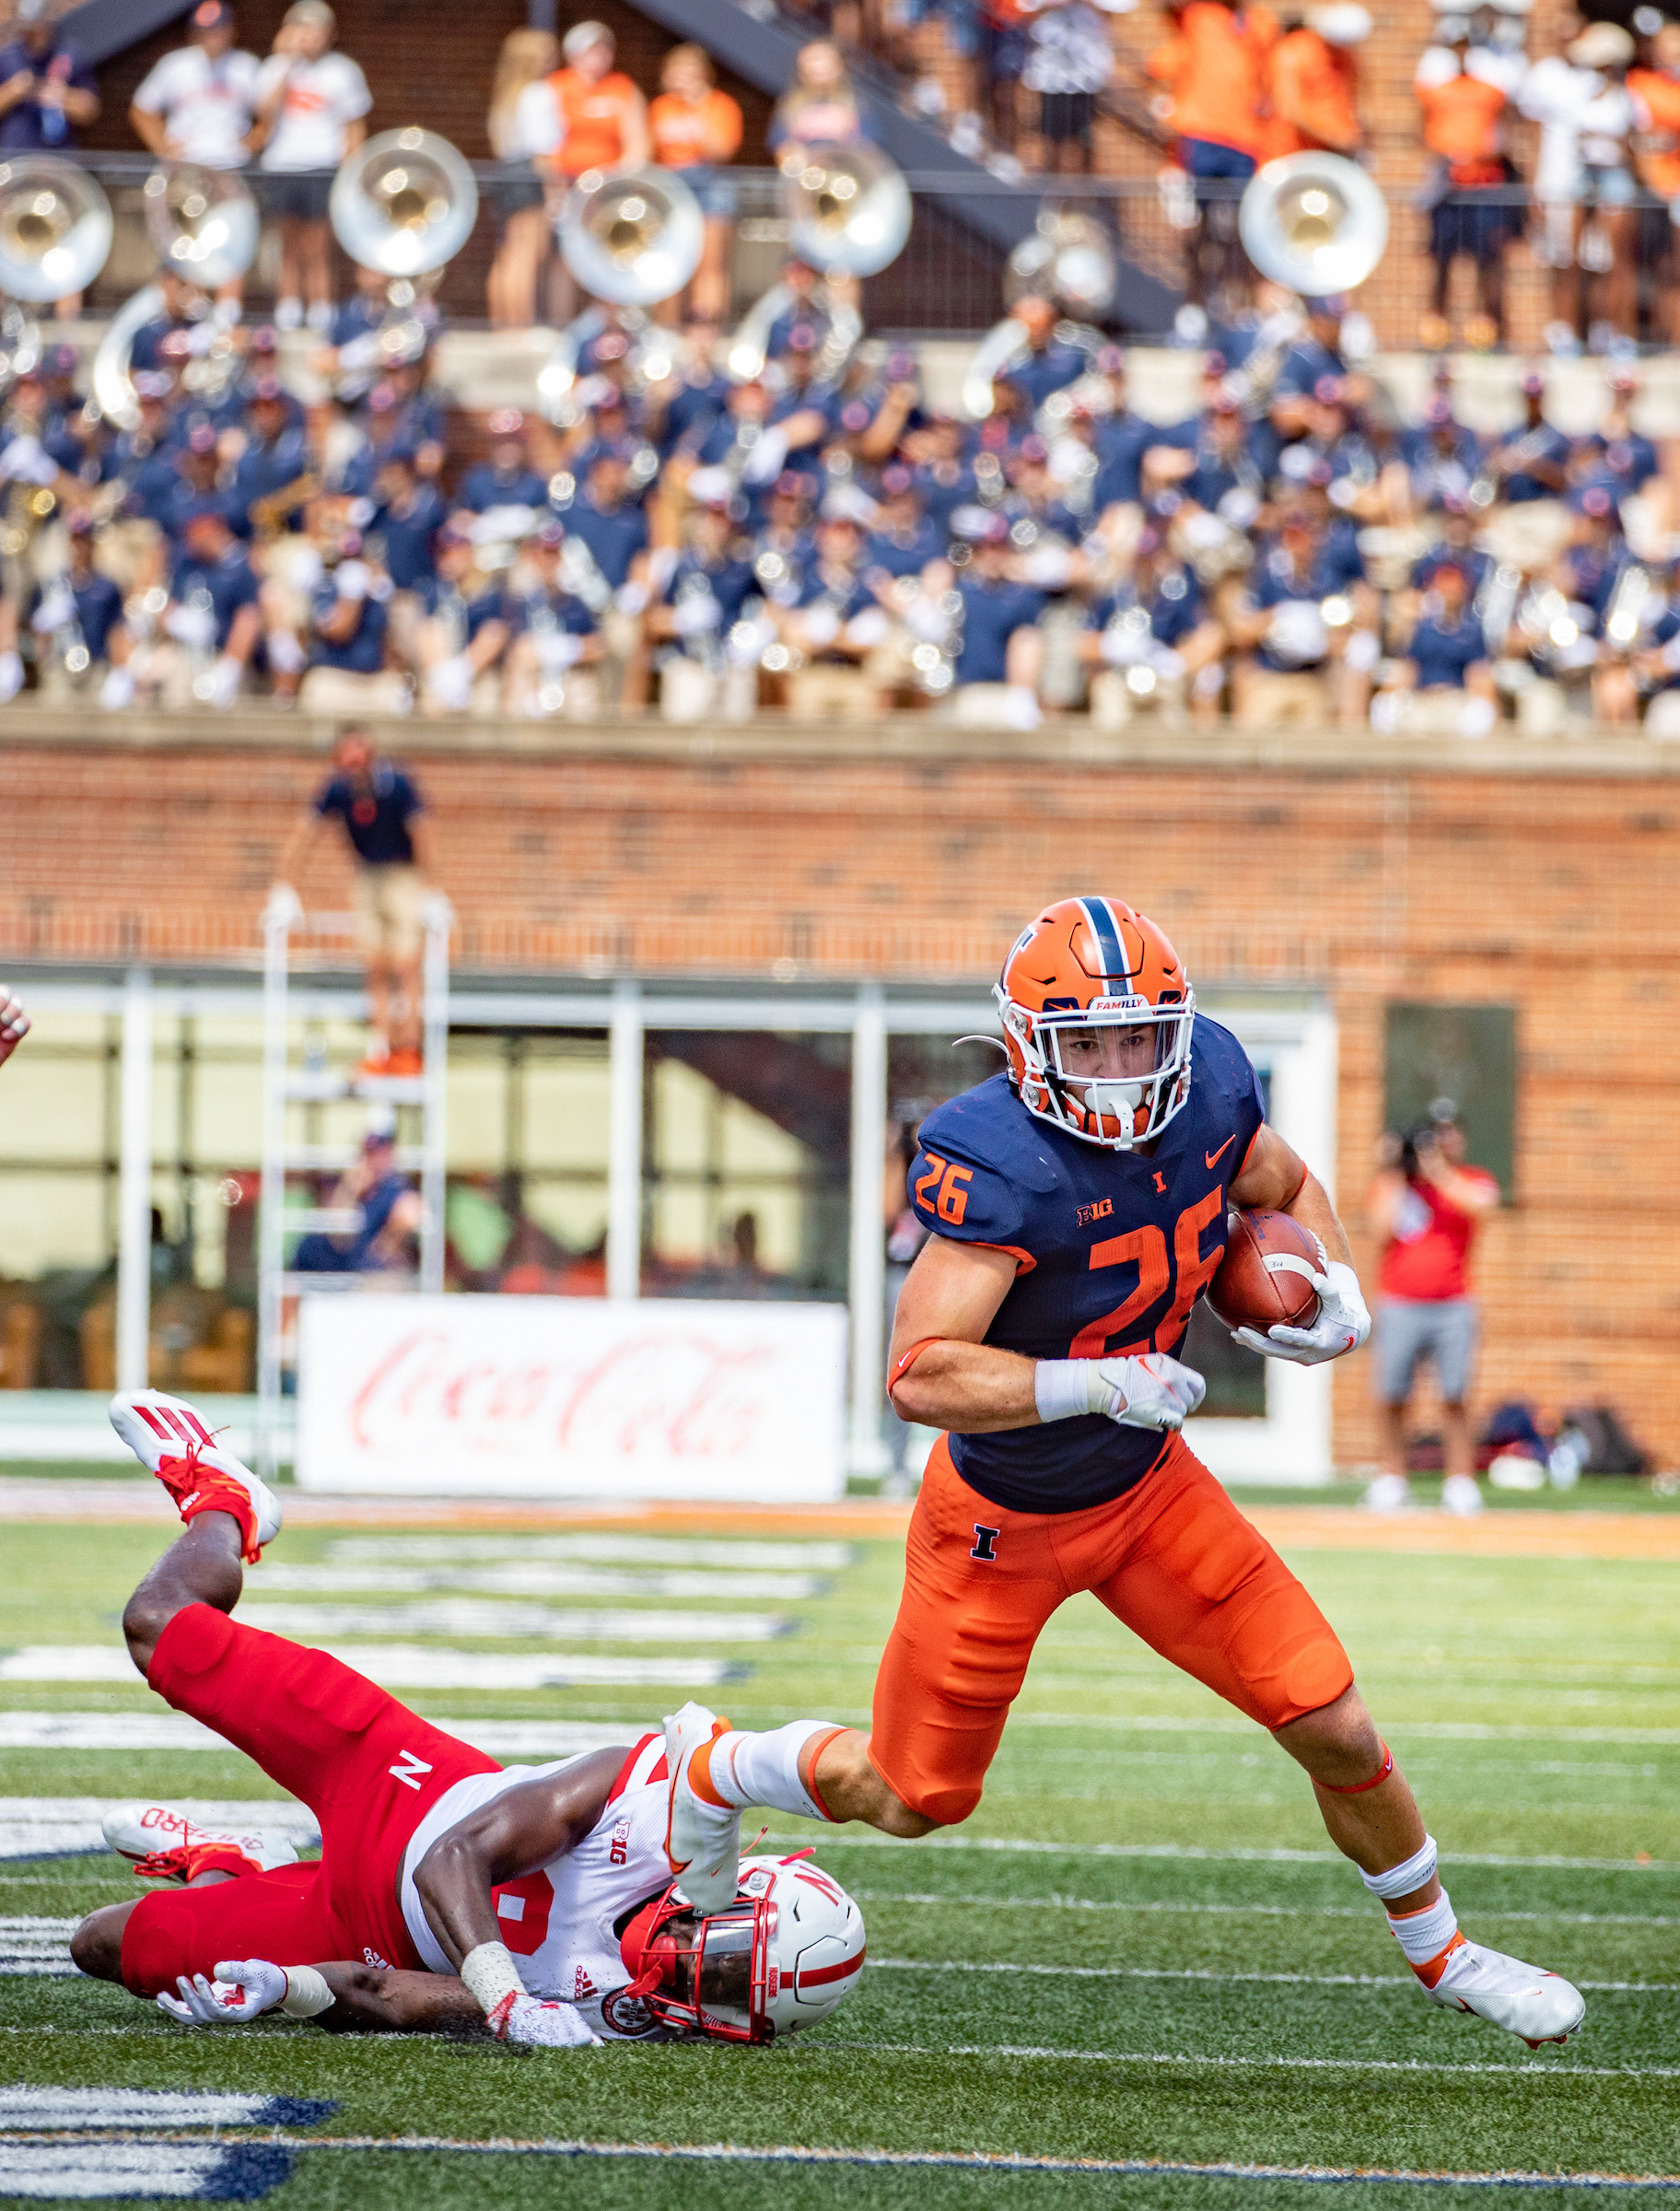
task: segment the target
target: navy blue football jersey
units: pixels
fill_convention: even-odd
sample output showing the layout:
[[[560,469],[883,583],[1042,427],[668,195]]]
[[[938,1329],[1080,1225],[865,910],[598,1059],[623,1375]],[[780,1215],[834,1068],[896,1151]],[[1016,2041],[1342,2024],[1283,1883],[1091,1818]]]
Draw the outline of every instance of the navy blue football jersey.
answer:
[[[1255,1071],[1234,1035],[1199,1014],[1195,1024],[1188,1101],[1160,1138],[1152,1157],[1096,1146],[1030,1114],[1001,1073],[935,1110],[923,1125],[909,1187],[916,1215],[936,1234],[1013,1252],[1019,1270],[986,1335],[986,1342],[1039,1360],[1176,1351],[1196,1302],[1217,1269],[1227,1244],[1227,1196],[1265,1117]],[[1161,1457],[1166,1438],[1091,1414],[1009,1432],[949,1438],[956,1469],[983,1496],[1009,1509],[1042,1514],[1071,1512],[1106,1502],[1132,1488]]]

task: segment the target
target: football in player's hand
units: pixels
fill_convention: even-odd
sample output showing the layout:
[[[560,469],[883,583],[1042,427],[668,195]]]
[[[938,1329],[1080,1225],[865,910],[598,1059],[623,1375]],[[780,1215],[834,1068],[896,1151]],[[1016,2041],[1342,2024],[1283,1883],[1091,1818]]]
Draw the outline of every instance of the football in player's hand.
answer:
[[[1264,1334],[1274,1326],[1311,1328],[1318,1317],[1319,1293],[1298,1265],[1318,1271],[1324,1263],[1317,1242],[1291,1215],[1278,1211],[1255,1210],[1231,1213],[1227,1250],[1208,1289],[1208,1302],[1218,1318],[1231,1331],[1246,1327]]]

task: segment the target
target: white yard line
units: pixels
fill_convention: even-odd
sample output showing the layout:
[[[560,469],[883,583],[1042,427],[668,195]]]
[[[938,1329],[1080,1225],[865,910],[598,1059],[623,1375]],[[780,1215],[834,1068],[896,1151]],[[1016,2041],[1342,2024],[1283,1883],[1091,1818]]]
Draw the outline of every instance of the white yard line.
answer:
[[[1096,1900],[1067,1896],[1032,1897],[996,1897],[950,1893],[879,1891],[854,1886],[849,1892],[861,1902],[956,1906],[971,1916],[976,1904],[998,1910],[1040,1909],[1088,1912],[1122,1912],[1147,1914],[1262,1916],[1298,1919],[1337,1918],[1372,1922],[1371,1907],[1294,1907],[1258,1903]],[[1604,1913],[1478,1911],[1473,1914],[1478,1924],[1488,1921],[1548,1924],[1621,1925],[1643,1927],[1680,1927],[1680,1916]]]
[[[291,1564],[279,1561],[263,1563],[260,1586],[263,1592],[402,1594],[456,1591],[504,1597],[711,1600],[763,1604],[810,1600],[826,1593],[822,1576],[801,1573],[752,1573],[732,1571],[673,1570],[643,1573],[580,1564],[546,1563],[522,1557],[474,1565],[446,1560],[434,1564]]]
[[[311,1644],[333,1635],[399,1634],[458,1638],[521,1637],[561,1643],[603,1642],[708,1645],[773,1641],[792,1632],[794,1622],[771,1612],[706,1612],[621,1609],[608,1610],[560,1609],[519,1601],[442,1597],[426,1602],[382,1605],[243,1602],[236,1616],[248,1626]]]
[[[1032,1855],[1312,1865],[1327,1866],[1347,1864],[1333,1851],[1284,1848],[1220,1848],[1183,1844],[1144,1844],[1058,1842],[1011,1838],[973,1838],[939,1833],[912,1842],[868,1831],[831,1838],[822,1847],[872,1847],[942,1851],[973,1851]],[[1680,1872],[1680,1862],[1546,1855],[1520,1855],[1443,1851],[1441,1865],[1538,1869],[1543,1868],[1647,1874]],[[798,1836],[771,1834],[767,1840],[772,1846],[801,1847],[812,1841],[812,1830]]]
[[[1680,1747],[1680,1727],[1656,1727],[1435,1721],[1406,1722],[1387,1715],[1382,1724],[1397,1738],[1459,1740],[1536,1740]],[[1245,1735],[1257,1740],[1264,1731],[1238,1714],[1210,1714],[1205,1717],[1167,1714],[1127,1715],[1045,1713],[1012,1711],[1009,1723],[1011,1733],[1037,1727],[1110,1731]]]
[[[1223,2070],[1309,2070],[1370,2072],[1388,2074],[1498,2076],[1523,2082],[1545,2081],[1549,2087],[1567,2079],[1680,2079],[1680,2066],[1595,2066],[1574,2064],[1563,2059],[1507,2065],[1415,2060],[1380,2060],[1299,2055],[1240,2056],[1172,2052],[1115,2051],[1029,2045],[904,2045],[873,2041],[835,2039],[822,2047],[872,2051],[889,2054],[1019,2059],[1058,2063],[1085,2062],[1107,2065],[1185,2065]]]
[[[442,1649],[399,1644],[369,1644],[328,1650],[354,1669],[384,1685],[403,1688],[529,1690],[551,1687],[711,1687],[742,1677],[746,1669],[722,1660],[694,1656],[640,1659],[589,1655],[518,1655]],[[0,1681],[134,1682],[135,1673],[126,1653],[116,1645],[30,1645],[0,1658]]]
[[[129,1797],[0,1798],[0,1859],[106,1852],[100,1823],[107,1814],[136,1801]],[[313,1848],[321,1837],[314,1813],[289,1798],[207,1801],[188,1799],[170,1800],[196,1824],[205,1828],[255,1827],[286,1835],[298,1849]]]
[[[317,2122],[333,2107],[323,2102],[299,2106],[292,2099],[234,2092],[31,2087],[20,2084],[0,2088],[0,2134],[99,2129],[146,2131],[232,2125],[262,2126]]]
[[[1359,1973],[1324,1973],[1217,1971],[1212,1969],[1171,1969],[1073,1966],[963,1960],[928,1961],[870,1955],[869,1968],[937,1973],[986,1974],[1100,1980],[1119,1979],[1228,1983],[1254,1983],[1409,1989],[1416,1984],[1413,1976]],[[1680,1993],[1680,1983],[1617,1981],[1609,1982],[1578,1981],[1576,1987],[1594,1992]]]
[[[755,1573],[787,1571],[824,1573],[843,1570],[856,1560],[856,1549],[843,1542],[775,1542],[688,1539],[613,1534],[527,1535],[513,1532],[496,1536],[344,1538],[331,1543],[328,1555],[334,1562],[418,1563],[505,1559],[712,1567]]]
[[[253,2199],[268,2193],[287,2177],[288,2151],[262,2145],[211,2142],[12,2143],[6,2146],[0,2184],[8,2197],[59,2203],[138,2197],[150,2201]]]
[[[0,1710],[0,1750],[20,1749],[96,1749],[129,1752],[149,1750],[229,1752],[233,1749],[222,1736],[184,1714],[165,1712]],[[633,1742],[648,1725],[634,1723],[484,1719],[449,1714],[432,1722],[449,1735],[493,1756],[550,1760]]]

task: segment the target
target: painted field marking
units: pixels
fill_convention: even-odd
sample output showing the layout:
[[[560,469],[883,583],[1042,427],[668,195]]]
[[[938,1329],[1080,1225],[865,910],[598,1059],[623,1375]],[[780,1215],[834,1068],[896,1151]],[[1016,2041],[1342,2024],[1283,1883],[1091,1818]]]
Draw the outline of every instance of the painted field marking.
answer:
[[[823,1849],[883,1847],[921,1851],[972,1851],[1016,1854],[1148,1860],[1151,1859],[1343,1866],[1348,1862],[1328,1850],[1145,1844],[1058,1842],[1011,1838],[968,1838],[936,1834],[910,1842],[871,1831],[824,1839]],[[1556,1869],[1648,1874],[1680,1872],[1680,1863],[1667,1861],[1468,1853],[1442,1851],[1441,1865],[1536,1869]],[[769,1835],[765,1839],[774,1847],[803,1847],[812,1839],[810,1831],[799,1835]]]
[[[253,2201],[269,2194],[291,2175],[292,2159],[289,2148],[267,2144],[204,2142],[192,2143],[102,2141],[89,2146],[70,2142],[13,2142],[6,2146],[0,2184],[9,2197],[55,2202],[140,2198],[151,2200]]]
[[[1106,2065],[1184,2065],[1222,2070],[1301,2070],[1368,2072],[1388,2074],[1496,2076],[1524,2082],[1544,2081],[1549,2087],[1567,2079],[1680,2079],[1680,2065],[1597,2066],[1574,2064],[1562,2059],[1508,2065],[1417,2060],[1381,2060],[1299,2055],[1242,2056],[1166,2052],[1116,2051],[1030,2045],[904,2045],[875,2041],[824,2039],[820,2047],[873,2051],[888,2054],[1021,2059],[1058,2063],[1087,2062]]]
[[[146,2131],[222,2126],[284,2127],[316,2125],[339,2107],[330,2100],[235,2092],[37,2087],[19,2084],[0,2088],[0,2134],[99,2129]]]
[[[663,1645],[755,1643],[776,1640],[793,1632],[795,1622],[771,1612],[702,1613],[648,1609],[567,1610],[513,1600],[444,1597],[428,1602],[380,1605],[241,1602],[237,1616],[246,1625],[309,1643],[332,1635],[401,1634],[449,1637],[530,1637],[562,1643],[605,1642],[659,1644]]]
[[[108,1852],[100,1824],[107,1814],[134,1803],[131,1797],[0,1798],[0,1859]],[[313,1848],[321,1839],[316,1817],[308,1807],[289,1798],[204,1801],[173,1800],[192,1822],[204,1828],[258,1828],[285,1835],[299,1850]]]
[[[619,2143],[554,2139],[353,2136],[318,2138],[291,2146],[300,2152],[344,2150],[394,2150],[479,2156],[519,2155],[572,2158],[686,2160],[712,2163],[774,2164],[1199,2177],[1247,2182],[1259,2180],[1522,2189],[1571,2187],[1617,2192],[1634,2189],[1680,2190],[1680,2175],[1512,2170],[1492,2171],[1186,2162],[1143,2158],[1112,2159],[977,2151],[910,2151],[792,2146],[750,2147],[721,2144]]]
[[[1387,1717],[1383,1724],[1395,1737],[1447,1740],[1528,1740],[1680,1747],[1680,1727],[1581,1726],[1529,1723],[1409,1722]],[[1210,1715],[1205,1718],[1169,1714],[1134,1715],[1082,1714],[1013,1711],[1009,1722],[1012,1732],[1040,1726],[1123,1732],[1242,1735],[1258,1739],[1265,1731],[1239,1715]]]
[[[18,1977],[75,1978],[77,1971],[69,1956],[69,1939],[78,1921],[69,1918],[37,1916],[0,1916],[0,1976]]]
[[[978,1961],[924,1961],[870,1955],[868,1962],[869,1970],[895,1970],[938,1973],[1022,1975],[1071,1979],[1172,1981],[1220,1983],[1252,1983],[1407,1989],[1415,1985],[1415,1976],[1359,1973],[1322,1973],[1085,1966]],[[1592,1992],[1680,1993],[1680,1983],[1616,1981],[1613,1982],[1579,1981],[1572,1985]]]
[[[58,1749],[132,1751],[154,1749],[225,1752],[232,1748],[221,1735],[186,1715],[173,1713],[0,1710],[0,1749]],[[491,1755],[548,1760],[632,1743],[643,1728],[632,1723],[483,1719],[449,1714],[432,1722],[454,1737]]]
[[[416,1563],[508,1559],[711,1567],[758,1573],[784,1571],[836,1572],[850,1566],[858,1556],[854,1546],[836,1542],[786,1543],[691,1540],[605,1533],[550,1536],[512,1533],[499,1537],[416,1537],[346,1538],[330,1544],[328,1555],[332,1562]]]
[[[976,1902],[1007,1910],[1034,1909],[1197,1915],[1254,1915],[1293,1919],[1338,1918],[1376,1924],[1370,1907],[1292,1907],[1271,1904],[1160,1901],[1094,1900],[1057,1895],[1044,1897],[998,1897],[952,1893],[890,1892],[854,1887],[849,1891],[858,1901],[921,1905],[957,1905],[969,1912]],[[1680,1915],[1486,1911],[1477,1909],[1476,1920],[1548,1924],[1623,1925],[1643,1927],[1680,1927]]]
[[[697,1656],[663,1659],[639,1659],[589,1655],[557,1656],[448,1650],[400,1644],[370,1644],[327,1650],[353,1669],[388,1687],[526,1691],[548,1687],[710,1687],[744,1678],[751,1669],[738,1664]],[[29,1645],[0,1658],[0,1681],[134,1682],[135,1673],[126,1653],[116,1645]]]
[[[700,1570],[644,1572],[530,1561],[522,1557],[477,1564],[290,1564],[278,1561],[264,1564],[262,1590],[311,1594],[425,1594],[436,1591],[459,1591],[492,1596],[599,1599],[612,1597],[687,1601],[708,1600],[768,1604],[811,1600],[826,1593],[826,1579],[812,1573],[764,1573]]]

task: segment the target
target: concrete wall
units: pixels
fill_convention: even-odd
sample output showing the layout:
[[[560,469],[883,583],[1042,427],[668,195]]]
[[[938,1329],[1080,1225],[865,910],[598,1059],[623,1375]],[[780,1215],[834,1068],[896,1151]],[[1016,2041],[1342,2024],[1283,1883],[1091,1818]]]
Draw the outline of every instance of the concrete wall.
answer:
[[[461,917],[457,959],[476,971],[989,981],[1009,939],[1040,900],[1089,887],[1126,895],[1167,925],[1200,986],[1324,991],[1340,1022],[1340,1195],[1355,1216],[1382,1109],[1382,1011],[1391,999],[1512,1004],[1520,1010],[1515,1205],[1488,1229],[1481,1267],[1489,1324],[1483,1399],[1523,1394],[1548,1411],[1593,1395],[1612,1398],[1664,1463],[1680,1463],[1680,1262],[1671,1248],[1680,984],[1672,890],[1680,856],[1680,764],[1648,743],[1403,748],[1322,737],[1138,741],[950,735],[916,720],[821,739],[776,730],[461,732],[419,724],[389,734],[418,772],[432,808],[441,882]],[[120,734],[13,713],[0,719],[8,859],[0,888],[0,956],[49,963],[251,963],[260,908],[280,844],[319,778],[325,731],[265,719],[184,733],[133,718]],[[1336,1445],[1344,1463],[1370,1448],[1358,1362],[1337,1371]],[[323,838],[303,888],[309,904],[344,906],[344,861]]]

